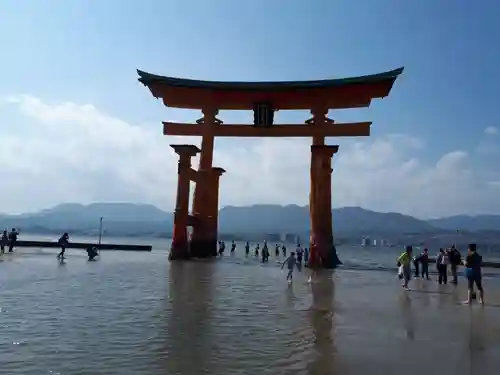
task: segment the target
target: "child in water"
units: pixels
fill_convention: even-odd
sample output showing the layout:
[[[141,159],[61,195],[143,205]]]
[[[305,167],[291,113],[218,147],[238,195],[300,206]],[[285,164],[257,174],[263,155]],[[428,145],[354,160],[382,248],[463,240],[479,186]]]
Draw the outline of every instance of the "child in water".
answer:
[[[288,267],[288,273],[286,279],[290,284],[293,280],[293,275],[294,267],[296,267],[300,271],[299,265],[296,260],[294,251],[293,253],[292,251],[290,255],[283,263],[281,268],[282,270],[286,264]]]

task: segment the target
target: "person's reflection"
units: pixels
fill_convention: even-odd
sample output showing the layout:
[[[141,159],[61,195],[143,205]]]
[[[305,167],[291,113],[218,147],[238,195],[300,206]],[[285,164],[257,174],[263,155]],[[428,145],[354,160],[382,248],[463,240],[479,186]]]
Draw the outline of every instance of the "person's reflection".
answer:
[[[471,309],[470,314],[470,321],[468,329],[469,333],[468,342],[471,356],[471,360],[477,358],[474,358],[482,353],[485,349],[485,344],[484,340],[485,330],[484,324],[485,318],[484,309],[481,308],[476,311]],[[487,327],[490,329],[492,327]]]
[[[406,338],[413,341],[415,338],[415,318],[414,313],[412,307],[412,301],[409,295],[405,291],[400,298],[400,305],[403,323],[404,328],[406,333]]]
[[[421,306],[424,308],[429,308],[429,307],[431,303],[431,294],[432,292],[427,281],[421,284],[421,293],[419,293],[419,300],[417,300],[417,302],[421,301]]]
[[[500,340],[500,328],[497,322],[498,311],[495,311],[497,306],[492,305],[488,309],[481,306],[476,306],[470,309],[468,308],[466,314],[470,314],[467,332],[469,337],[466,340],[467,346],[466,350],[468,351],[470,360],[470,366],[474,374],[489,374],[498,373],[498,355],[496,349]]]
[[[448,303],[448,300],[449,294],[444,287],[446,286],[444,285],[438,285],[437,294],[437,305],[438,309],[442,309],[446,307]]]
[[[164,346],[161,355],[163,374],[201,374],[209,370],[211,353],[210,329],[210,312],[212,296],[211,282],[213,270],[213,264],[192,262],[172,262],[170,265],[168,285],[168,297],[165,301],[164,312],[166,316],[166,328],[164,332]]]
[[[334,343],[334,316],[335,312],[334,299],[335,287],[333,278],[331,273],[326,272],[317,276],[311,284],[312,300],[312,305],[310,309],[310,319],[314,337],[314,347],[315,353],[310,353],[314,360],[307,365],[309,374],[333,373],[334,369],[334,362],[336,350]]]
[[[293,290],[293,284],[289,283],[287,286],[287,291],[286,295],[287,305],[289,308],[293,308],[295,303],[296,297]]]
[[[461,304],[463,300],[460,296],[460,289],[455,286],[452,291],[451,293],[451,297],[453,304]]]

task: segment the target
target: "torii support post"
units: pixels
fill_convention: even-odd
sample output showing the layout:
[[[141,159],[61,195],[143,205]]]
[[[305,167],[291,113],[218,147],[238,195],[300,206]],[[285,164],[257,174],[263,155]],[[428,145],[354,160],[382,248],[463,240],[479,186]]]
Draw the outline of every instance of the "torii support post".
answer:
[[[209,205],[207,215],[208,228],[207,238],[209,242],[206,249],[204,251],[204,256],[216,256],[217,254],[218,223],[219,199],[219,186],[220,178],[225,171],[223,168],[215,167],[211,169],[209,178],[211,187],[210,194]]]
[[[170,145],[179,156],[178,169],[178,178],[176,204],[174,215],[174,224],[171,249],[169,256],[169,260],[188,259],[190,256],[189,243],[187,231],[189,212],[190,178],[192,174],[191,163],[191,159],[201,151],[197,146],[191,145]]]
[[[192,213],[195,223],[193,230],[191,241],[191,247],[193,256],[204,258],[217,255],[217,232],[214,236],[211,226],[211,205],[208,203],[214,195],[215,188],[218,196],[218,186],[214,186],[214,180],[212,177],[212,168],[214,144],[215,132],[215,127],[221,122],[217,118],[218,110],[209,107],[202,109],[203,117],[196,122],[201,131],[198,135],[202,135],[201,150],[199,165],[194,193],[192,209]],[[215,254],[213,251],[213,246],[215,246]]]
[[[314,268],[325,268],[330,269],[335,268],[341,263],[337,255],[333,239],[332,220],[331,187],[331,172],[332,174],[331,162],[333,155],[338,152],[339,145],[330,146],[326,145],[313,145],[311,148],[311,187],[310,202],[311,224],[311,235],[309,267]]]
[[[195,219],[195,224],[191,241],[191,252],[192,256],[202,258],[217,256],[218,219],[219,193],[219,184],[220,176],[226,171],[222,168],[216,167],[198,171],[197,185],[198,189],[194,190],[198,193],[198,197],[203,197],[202,204],[197,206],[198,210],[194,215]]]

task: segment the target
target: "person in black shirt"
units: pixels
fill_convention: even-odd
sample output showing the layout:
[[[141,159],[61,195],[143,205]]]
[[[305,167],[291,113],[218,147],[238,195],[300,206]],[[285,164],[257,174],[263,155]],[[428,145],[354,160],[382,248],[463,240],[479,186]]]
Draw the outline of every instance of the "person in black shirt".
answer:
[[[428,250],[426,247],[421,255],[417,257],[417,261],[420,262],[421,266],[421,277],[422,279],[427,278],[425,279],[429,280],[429,274],[428,270],[429,262]]]
[[[13,250],[16,244],[18,235],[19,235],[19,231],[14,228],[12,228],[12,229],[8,236],[9,242],[9,252],[13,252]]]
[[[1,235],[0,250],[0,254],[4,254],[5,250],[5,246],[8,245],[9,245],[9,240],[7,230],[4,230],[2,236]]]
[[[65,250],[68,245],[69,239],[69,234],[66,232],[64,232],[62,236],[59,238],[58,243],[61,247],[61,252],[58,254],[56,258],[62,261],[66,258],[64,256],[65,254]]]
[[[416,278],[420,277],[420,260],[419,256],[415,256],[413,259],[413,264],[415,269],[414,276]]]
[[[249,254],[250,246],[248,240],[245,245],[245,256],[248,256]]]
[[[452,276],[452,284],[457,284],[458,280],[458,267],[462,262],[460,253],[456,248],[454,244],[450,250],[449,250],[448,254],[449,258],[450,268]]]
[[[96,246],[92,245],[86,249],[88,256],[88,261],[94,261],[95,259],[99,254]]]
[[[479,302],[480,304],[484,304],[484,293],[482,283],[481,266],[482,260],[482,256],[477,253],[476,248],[476,244],[469,244],[468,253],[463,265],[467,268],[466,270],[466,274],[468,281],[468,299],[463,304],[471,304],[474,286],[475,283],[480,295]]]

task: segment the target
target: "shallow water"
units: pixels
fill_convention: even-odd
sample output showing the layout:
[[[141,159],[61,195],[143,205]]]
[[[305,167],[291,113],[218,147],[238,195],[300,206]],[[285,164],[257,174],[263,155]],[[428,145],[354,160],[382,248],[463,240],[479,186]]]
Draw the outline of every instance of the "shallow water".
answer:
[[[333,374],[400,373],[403,365],[406,374],[437,373],[470,374],[497,374],[493,369],[500,364],[500,300],[495,294],[498,282],[496,278],[486,280],[489,306],[467,308],[458,304],[464,297],[464,286],[439,286],[433,281],[414,280],[413,291],[403,293],[393,272],[366,270],[371,267],[353,257],[343,257],[353,264],[350,269],[318,275],[312,284],[307,284],[308,270],[296,274],[292,286],[286,283],[275,259],[265,266],[252,258],[237,256],[211,262],[168,263],[164,251],[148,253],[105,252],[100,261],[88,263],[83,252],[69,251],[67,263],[60,266],[54,258],[56,251],[23,248],[12,256],[6,255],[0,265],[0,374],[163,374]],[[365,270],[354,269],[358,262]]]

